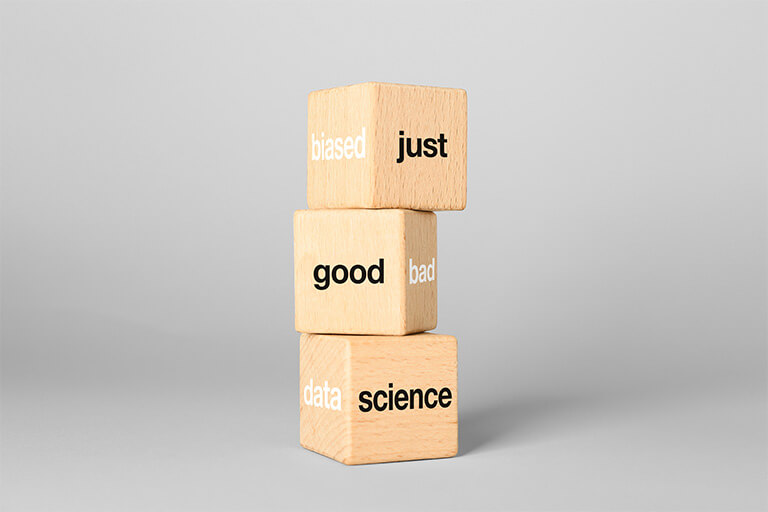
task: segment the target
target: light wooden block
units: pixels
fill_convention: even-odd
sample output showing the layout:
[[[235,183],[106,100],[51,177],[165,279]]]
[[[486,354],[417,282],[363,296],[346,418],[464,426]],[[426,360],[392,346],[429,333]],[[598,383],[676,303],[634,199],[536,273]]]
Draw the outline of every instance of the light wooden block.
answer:
[[[311,333],[401,335],[433,329],[437,324],[437,263],[436,214],[429,212],[393,210],[300,210],[294,214],[295,326],[297,331]]]
[[[458,447],[457,381],[457,340],[451,336],[428,333],[406,336],[301,335],[300,343],[300,441],[302,446],[346,464],[360,464],[449,457],[456,455]]]
[[[459,89],[369,82],[343,87],[310,92],[308,103],[308,203],[310,208],[397,208],[423,210],[464,210],[466,203],[466,170],[467,104],[466,91]]]

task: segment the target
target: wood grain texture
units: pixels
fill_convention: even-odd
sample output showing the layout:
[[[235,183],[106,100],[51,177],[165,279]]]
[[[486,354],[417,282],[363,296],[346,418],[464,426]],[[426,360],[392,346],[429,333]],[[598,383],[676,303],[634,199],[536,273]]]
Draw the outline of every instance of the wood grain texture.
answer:
[[[300,343],[300,436],[302,446],[346,464],[359,464],[450,457],[457,453],[458,439],[457,340],[451,336],[428,333],[406,336],[301,335]],[[452,394],[448,407],[418,407],[399,409],[362,411],[361,391],[387,390],[391,382],[394,390],[437,389],[448,388]],[[319,381],[341,389],[341,411],[307,405],[303,394],[311,378],[314,385]]]
[[[349,365],[350,360],[349,345],[342,339],[330,336],[323,337],[302,335],[300,341],[300,442],[304,447],[340,461],[348,460],[351,453],[351,442],[349,426],[349,404],[345,403],[351,389]],[[339,387],[342,391],[342,410],[338,411],[326,408],[310,406],[305,403],[304,396],[305,388],[310,385],[310,378],[313,386],[323,386],[327,381],[331,387]]]
[[[401,335],[433,329],[437,324],[437,256],[436,217],[434,213],[405,210],[300,210],[294,214],[295,326],[298,332],[315,333]],[[367,268],[384,260],[384,283],[374,284],[367,280],[359,284],[349,281],[339,284],[330,281],[326,289],[318,290],[315,270],[318,265],[325,265],[331,269],[339,263],[349,269],[356,264]],[[415,264],[430,264],[434,258],[434,280],[410,284],[409,259]]]
[[[369,87],[355,85],[317,91],[310,94],[308,100],[308,201],[310,208],[364,207],[373,203],[373,173],[369,172],[368,167],[373,158],[370,148],[370,136],[374,102],[373,97],[374,89]],[[362,159],[357,158],[326,161],[312,161],[312,135],[322,139],[360,135],[362,128],[366,128],[366,158]]]
[[[433,211],[438,210],[463,210],[466,204],[467,100],[466,91],[459,89],[369,82],[361,84],[312,92],[308,101],[308,203],[310,208],[398,208]],[[357,136],[364,125],[366,129],[366,157],[361,159],[312,160],[312,137],[317,138],[322,132],[327,137]],[[411,138],[435,138],[444,133],[446,140],[447,156],[408,158],[397,164],[399,152],[399,134],[401,130]]]

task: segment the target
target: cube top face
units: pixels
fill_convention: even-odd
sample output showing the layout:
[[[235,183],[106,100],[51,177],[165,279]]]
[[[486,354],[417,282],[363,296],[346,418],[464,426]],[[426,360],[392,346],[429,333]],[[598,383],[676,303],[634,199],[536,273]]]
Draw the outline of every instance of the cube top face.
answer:
[[[294,214],[295,326],[297,331],[311,333],[401,335],[433,329],[437,323],[437,250],[436,217],[434,213],[403,210],[302,210]]]
[[[368,83],[310,92],[308,105],[308,203],[310,208],[397,208],[421,210],[463,210],[466,204],[467,99],[465,91],[461,89],[378,83]]]
[[[347,464],[360,464],[455,456],[458,448],[457,343],[455,337],[429,333],[400,337],[302,334],[300,344],[300,433],[302,446]]]

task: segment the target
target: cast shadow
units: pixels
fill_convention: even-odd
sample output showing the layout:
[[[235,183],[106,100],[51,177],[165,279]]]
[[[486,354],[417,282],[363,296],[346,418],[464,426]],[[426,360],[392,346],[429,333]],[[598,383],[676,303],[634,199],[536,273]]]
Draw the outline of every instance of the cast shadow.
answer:
[[[613,406],[629,397],[584,395],[577,395],[521,397],[484,405],[461,414],[459,420],[459,455],[498,448],[511,443],[520,443],[555,436],[560,432],[575,428],[582,424],[597,420],[603,414],[610,413]]]

